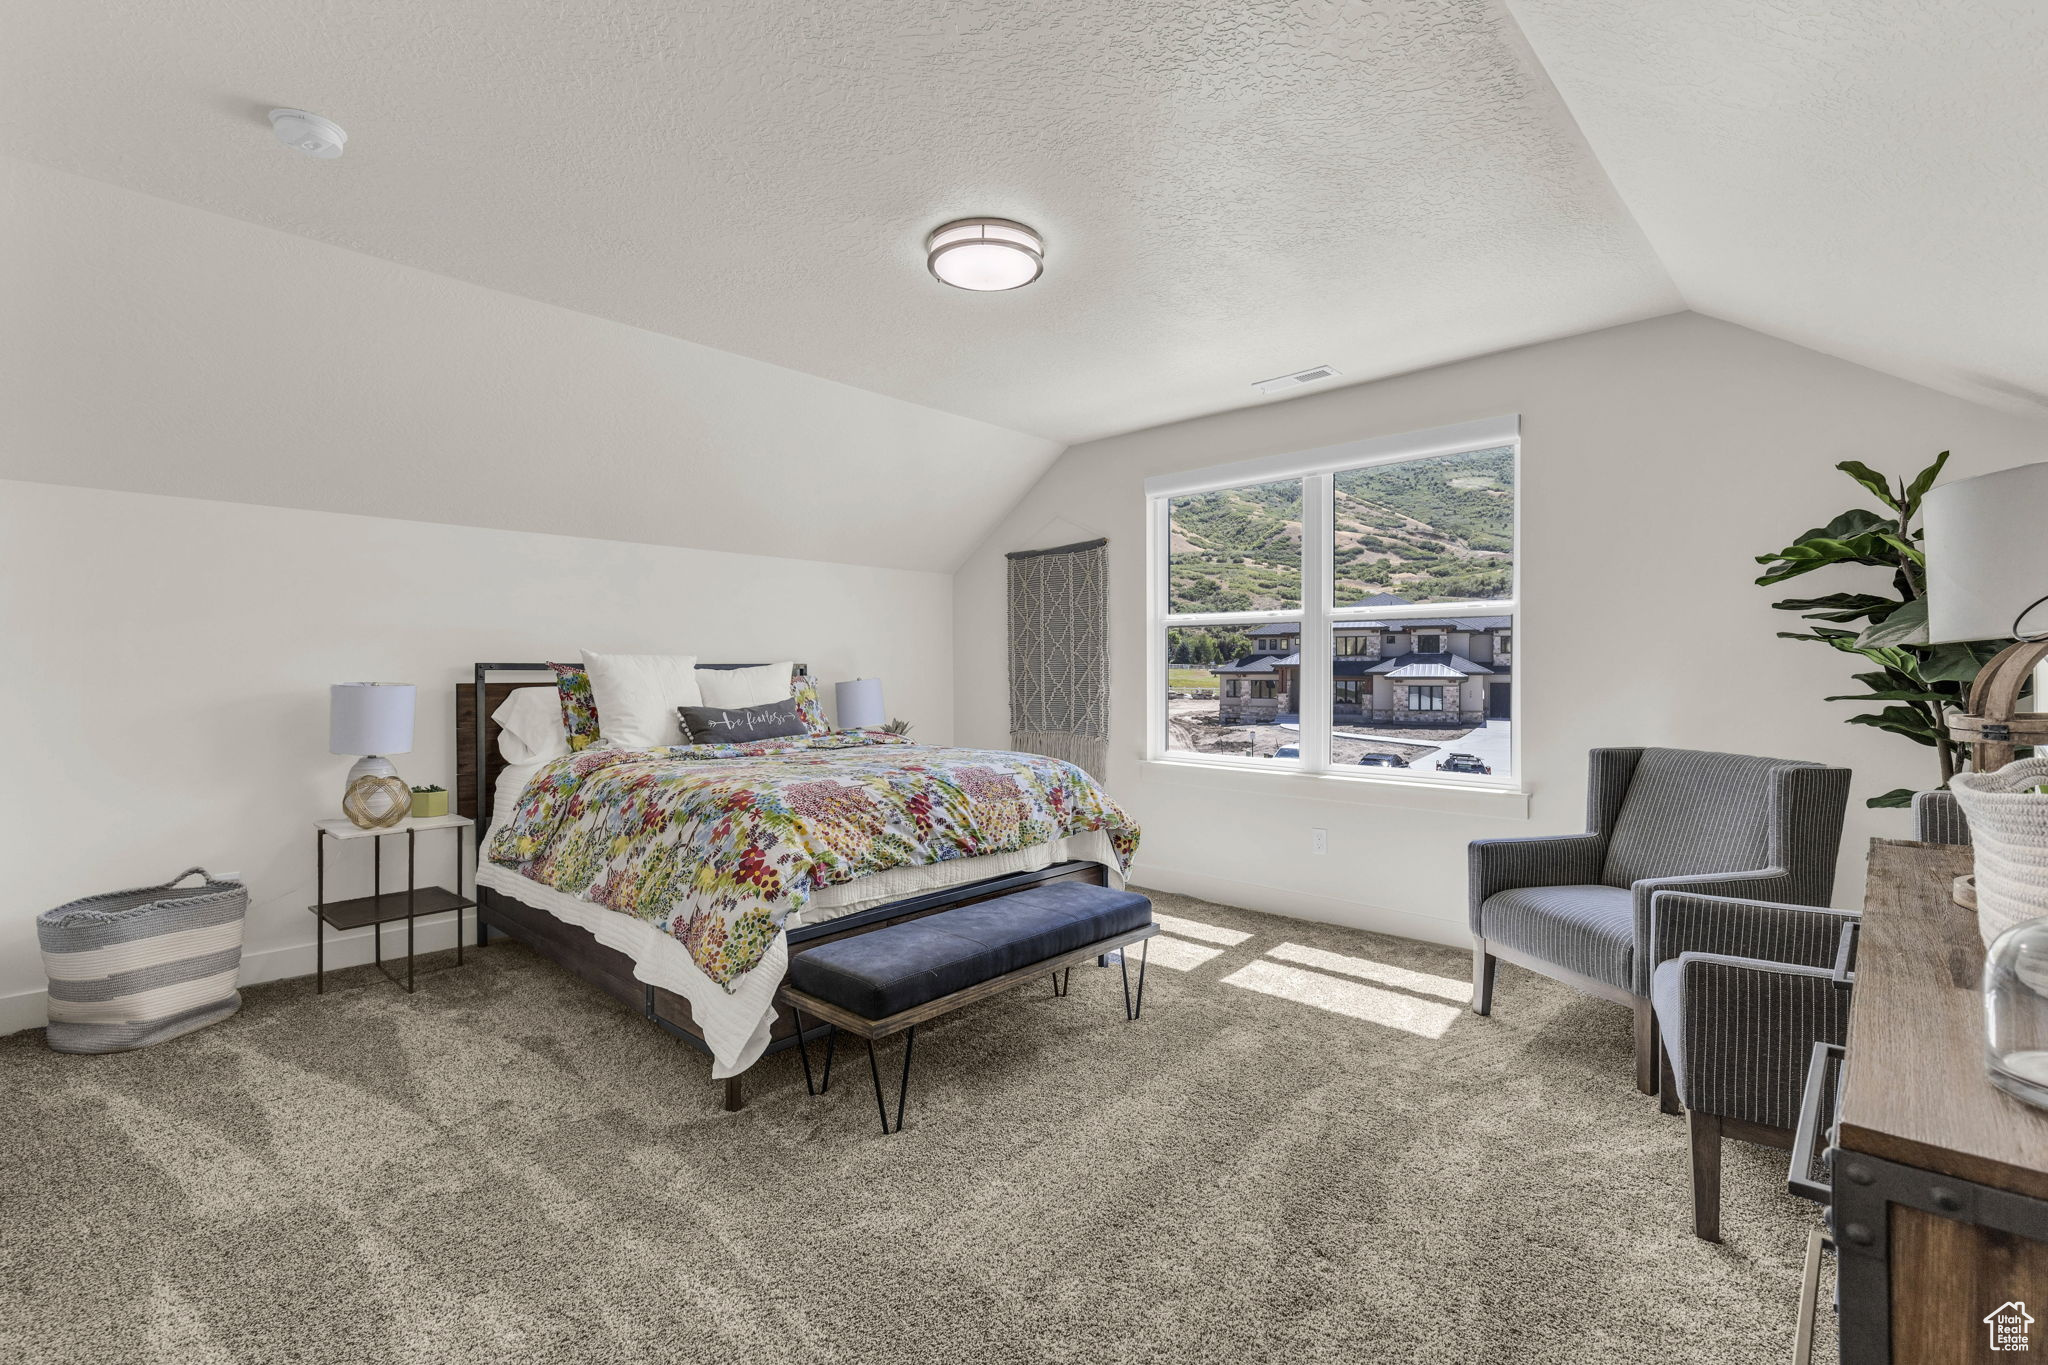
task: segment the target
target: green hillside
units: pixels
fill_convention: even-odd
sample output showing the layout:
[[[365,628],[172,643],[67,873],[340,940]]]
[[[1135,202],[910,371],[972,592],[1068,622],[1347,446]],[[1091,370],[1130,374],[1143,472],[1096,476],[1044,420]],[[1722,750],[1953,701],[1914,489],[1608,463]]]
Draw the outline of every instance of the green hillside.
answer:
[[[1502,598],[1512,589],[1513,454],[1505,448],[1348,471],[1336,477],[1334,506],[1336,601],[1340,604],[1391,591],[1419,602]],[[1300,606],[1300,484],[1293,480],[1175,499],[1172,508],[1173,551],[1170,557],[1170,609],[1183,612],[1277,609]]]

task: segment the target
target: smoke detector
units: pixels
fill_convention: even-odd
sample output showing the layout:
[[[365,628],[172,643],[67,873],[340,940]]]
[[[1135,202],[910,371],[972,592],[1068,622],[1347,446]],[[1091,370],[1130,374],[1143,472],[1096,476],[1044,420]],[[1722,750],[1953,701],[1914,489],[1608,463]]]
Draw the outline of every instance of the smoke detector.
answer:
[[[304,110],[278,108],[269,111],[269,119],[277,138],[285,145],[315,158],[332,159],[342,156],[347,136],[346,131],[330,120]]]
[[[1252,387],[1261,394],[1273,394],[1326,380],[1337,376],[1339,372],[1332,367],[1326,365],[1315,367],[1283,376],[1255,382]]]

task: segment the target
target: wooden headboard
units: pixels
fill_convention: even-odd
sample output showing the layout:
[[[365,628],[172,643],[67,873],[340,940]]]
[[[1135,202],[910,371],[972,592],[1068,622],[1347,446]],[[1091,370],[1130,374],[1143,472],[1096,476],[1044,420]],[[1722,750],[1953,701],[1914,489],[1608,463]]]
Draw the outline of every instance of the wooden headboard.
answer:
[[[476,833],[480,838],[489,819],[497,777],[507,765],[498,748],[499,726],[491,717],[512,691],[518,688],[551,685],[552,667],[545,663],[476,663],[473,683],[459,684],[454,690],[456,749],[454,812],[477,820]],[[542,680],[490,681],[493,674],[545,674]],[[760,666],[756,664],[704,664],[700,668],[730,669]],[[796,675],[808,676],[806,665],[797,662],[793,670]]]

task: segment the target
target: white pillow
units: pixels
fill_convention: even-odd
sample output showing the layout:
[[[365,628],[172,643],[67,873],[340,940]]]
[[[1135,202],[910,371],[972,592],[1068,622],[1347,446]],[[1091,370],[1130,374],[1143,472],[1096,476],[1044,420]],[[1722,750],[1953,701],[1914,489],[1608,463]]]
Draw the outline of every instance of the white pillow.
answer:
[[[679,724],[676,707],[703,705],[695,667],[695,656],[606,654],[584,651],[581,655],[589,678],[603,741],[608,747],[638,749],[687,743]]]
[[[749,707],[790,699],[792,695],[793,661],[732,669],[697,668],[696,672],[698,684],[703,697],[702,705],[733,709]]]
[[[558,689],[550,685],[516,688],[493,713],[492,718],[501,727],[498,739],[499,752],[508,763],[523,764],[546,762],[570,753]]]

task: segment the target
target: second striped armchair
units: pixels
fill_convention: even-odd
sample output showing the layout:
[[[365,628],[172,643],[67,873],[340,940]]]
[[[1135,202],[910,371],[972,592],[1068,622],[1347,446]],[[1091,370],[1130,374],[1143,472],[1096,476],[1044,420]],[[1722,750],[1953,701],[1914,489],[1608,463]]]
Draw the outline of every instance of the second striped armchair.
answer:
[[[1720,1148],[1724,1136],[1790,1148],[1812,1045],[1845,1041],[1850,992],[1836,985],[1832,973],[1843,927],[1857,912],[1665,890],[1654,895],[1649,949],[1651,992],[1661,1046],[1661,1103],[1667,1113],[1686,1112],[1689,1123],[1695,1231],[1704,1240],[1719,1241]],[[1927,791],[1914,800],[1917,839],[1933,843],[1969,843],[1969,829],[1951,793]]]

